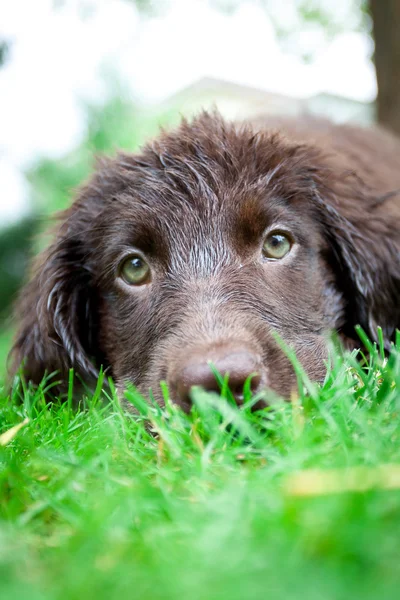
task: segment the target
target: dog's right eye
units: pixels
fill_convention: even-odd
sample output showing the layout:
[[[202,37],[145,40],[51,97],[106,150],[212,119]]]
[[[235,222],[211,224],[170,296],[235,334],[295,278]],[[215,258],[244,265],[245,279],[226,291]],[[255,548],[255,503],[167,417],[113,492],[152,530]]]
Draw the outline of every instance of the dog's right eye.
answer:
[[[147,262],[139,255],[131,255],[122,261],[119,270],[119,276],[129,285],[142,285],[148,283],[150,280],[150,268]]]

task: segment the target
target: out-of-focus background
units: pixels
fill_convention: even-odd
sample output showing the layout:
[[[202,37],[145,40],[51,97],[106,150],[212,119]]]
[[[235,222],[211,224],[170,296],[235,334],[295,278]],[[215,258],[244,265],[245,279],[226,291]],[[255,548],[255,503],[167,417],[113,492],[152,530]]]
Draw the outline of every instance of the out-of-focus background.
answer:
[[[41,246],[36,236],[45,226],[51,213],[68,205],[76,187],[89,174],[95,153],[113,153],[117,148],[136,149],[146,138],[155,134],[159,126],[176,123],[180,117],[214,105],[227,117],[240,118],[261,113],[299,114],[306,112],[325,115],[338,122],[351,121],[368,124],[376,120],[400,134],[400,0],[26,0],[0,0],[0,332],[0,365],[4,363],[12,328],[9,322],[10,306],[26,273],[27,258]]]

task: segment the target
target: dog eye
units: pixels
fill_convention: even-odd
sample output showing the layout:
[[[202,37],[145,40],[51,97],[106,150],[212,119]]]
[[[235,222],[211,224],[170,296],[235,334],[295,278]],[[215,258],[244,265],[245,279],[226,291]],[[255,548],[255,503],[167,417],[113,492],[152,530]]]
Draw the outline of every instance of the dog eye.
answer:
[[[286,234],[279,232],[271,232],[267,237],[264,242],[263,247],[263,253],[266,258],[277,259],[281,259],[288,254],[291,248],[292,244],[291,240]]]
[[[140,255],[132,255],[122,261],[119,270],[119,275],[128,285],[142,285],[149,282],[150,276],[150,268],[146,261]]]

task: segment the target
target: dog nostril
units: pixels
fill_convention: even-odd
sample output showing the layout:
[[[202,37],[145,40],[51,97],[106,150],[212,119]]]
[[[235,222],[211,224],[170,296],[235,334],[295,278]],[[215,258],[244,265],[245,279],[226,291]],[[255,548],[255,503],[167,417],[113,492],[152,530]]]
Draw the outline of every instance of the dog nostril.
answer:
[[[257,372],[252,372],[247,374],[243,373],[240,373],[238,378],[236,373],[234,371],[233,376],[229,375],[228,384],[229,388],[238,404],[242,404],[244,400],[244,387],[247,380],[251,375],[249,388],[251,393],[255,394],[259,389],[261,381],[261,375]]]
[[[248,372],[245,370],[235,371],[229,375],[228,384],[230,390],[235,400],[238,405],[242,405],[245,400],[244,391],[244,387],[247,380],[251,375],[250,383],[249,387],[251,394],[255,394],[260,389],[261,379],[261,375],[255,370]]]
[[[228,385],[236,401],[240,406],[244,401],[244,386],[247,379],[251,376],[250,389],[252,393],[256,393],[261,386],[260,359],[255,355],[246,351],[230,351],[221,349],[213,352],[194,357],[184,365],[170,383],[177,396],[176,401],[183,406],[188,407],[191,403],[190,394],[192,386],[199,386],[207,391],[220,392],[220,387],[209,364],[211,364],[223,377],[228,373]]]
[[[184,367],[178,376],[174,386],[176,390],[178,403],[179,402],[187,406],[191,404],[190,394],[192,387],[199,386],[208,391],[220,392],[220,388],[208,363],[204,362],[198,363],[194,362]]]

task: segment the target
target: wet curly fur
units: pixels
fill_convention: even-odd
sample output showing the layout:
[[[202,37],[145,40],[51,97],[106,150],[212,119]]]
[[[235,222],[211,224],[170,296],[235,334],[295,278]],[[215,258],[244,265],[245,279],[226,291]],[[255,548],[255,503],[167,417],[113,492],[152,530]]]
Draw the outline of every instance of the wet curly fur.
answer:
[[[131,381],[146,394],[151,387],[156,398],[162,403],[158,382],[166,378],[174,400],[185,403],[188,397],[181,393],[182,369],[190,362],[216,358],[217,363],[234,354],[239,362],[251,357],[249,369],[261,373],[256,387],[269,387],[287,397],[296,382],[292,368],[276,342],[273,331],[292,347],[312,379],[323,380],[329,333],[334,329],[348,343],[358,344],[354,326],[359,323],[372,338],[376,337],[376,326],[381,325],[388,345],[400,323],[400,142],[382,130],[333,125],[328,122],[308,119],[229,124],[217,114],[203,113],[190,122],[184,121],[173,132],[164,132],[136,154],[120,153],[115,158],[101,160],[94,175],[79,193],[71,207],[60,215],[52,243],[33,264],[32,278],[22,291],[16,310],[18,329],[12,354],[12,372],[22,363],[26,377],[38,384],[45,372],[58,371],[64,381],[71,366],[83,380],[95,379],[102,364],[121,386]],[[147,285],[128,286],[119,278],[118,264],[132,251],[137,249],[150,265],[152,277]],[[261,245],[271,228],[289,232],[294,243],[284,260],[264,260]]]

